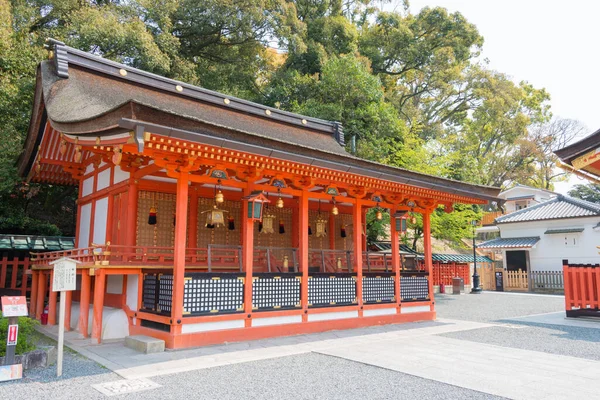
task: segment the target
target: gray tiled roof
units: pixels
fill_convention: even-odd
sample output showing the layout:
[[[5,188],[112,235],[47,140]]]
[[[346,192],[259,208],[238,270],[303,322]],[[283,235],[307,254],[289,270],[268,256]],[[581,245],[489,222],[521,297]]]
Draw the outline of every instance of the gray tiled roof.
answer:
[[[40,251],[50,251],[69,250],[75,248],[75,237],[41,236],[19,235],[6,235],[2,234],[0,237],[0,250]]]
[[[460,263],[473,263],[473,254],[443,254],[433,253],[432,256],[432,260],[435,261],[449,263],[453,262]],[[489,257],[485,256],[480,256],[478,255],[475,260],[479,263],[489,263],[494,262]]]
[[[537,236],[535,237],[528,237],[506,238],[498,238],[481,243],[477,245],[477,248],[493,249],[514,248],[530,248],[534,246],[541,238]]]
[[[549,229],[544,232],[544,234],[555,234],[574,233],[579,233],[584,231],[586,229],[583,227],[579,227],[575,228],[569,228],[553,229]]]
[[[506,223],[545,220],[593,216],[600,216],[600,205],[586,201],[569,197],[564,195],[560,195],[555,198],[527,208],[496,218],[495,223]]]

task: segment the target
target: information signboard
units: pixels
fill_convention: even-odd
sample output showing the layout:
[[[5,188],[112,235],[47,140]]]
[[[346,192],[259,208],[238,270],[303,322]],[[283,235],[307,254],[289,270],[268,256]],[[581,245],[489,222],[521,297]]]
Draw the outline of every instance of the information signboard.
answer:
[[[77,261],[67,258],[62,258],[50,263],[54,266],[53,275],[53,279],[52,290],[55,292],[68,291],[72,291],[76,289],[76,267]]]
[[[26,298],[25,296],[2,296],[1,300],[2,306],[2,313],[3,317],[12,317],[27,316],[28,312]]]

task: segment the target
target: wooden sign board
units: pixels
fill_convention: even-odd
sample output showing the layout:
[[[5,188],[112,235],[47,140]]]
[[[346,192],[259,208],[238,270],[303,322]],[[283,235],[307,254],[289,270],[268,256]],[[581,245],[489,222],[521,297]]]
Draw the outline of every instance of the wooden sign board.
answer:
[[[76,267],[77,261],[65,257],[57,260],[51,263],[54,266],[52,288],[53,292],[68,291],[76,290]]]
[[[11,365],[0,365],[0,382],[12,380],[21,379],[22,377],[22,364],[15,364]]]
[[[3,317],[12,317],[27,316],[28,312],[26,298],[25,296],[2,296],[1,300],[2,306],[2,313]]]

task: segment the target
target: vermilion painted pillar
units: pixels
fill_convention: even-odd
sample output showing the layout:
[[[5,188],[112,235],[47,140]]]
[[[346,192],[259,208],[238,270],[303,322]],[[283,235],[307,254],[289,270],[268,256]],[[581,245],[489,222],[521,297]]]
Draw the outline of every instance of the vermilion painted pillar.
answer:
[[[93,310],[92,331],[91,342],[98,345],[101,341],[102,331],[102,317],[105,293],[106,281],[106,275],[104,269],[99,269],[95,271],[95,281],[93,305]]]
[[[247,200],[244,200],[242,206],[242,219],[241,224],[242,228],[242,264],[245,272],[244,289],[244,312],[248,317],[252,312],[252,302],[253,268],[254,246],[254,221],[249,218],[248,209],[249,204]],[[252,191],[253,185],[249,184],[247,188],[244,191],[244,196],[248,196]],[[247,317],[245,320],[245,327],[251,327],[251,320]],[[264,204],[263,206],[263,214],[264,212]]]
[[[431,230],[430,213],[426,212],[422,214],[423,224],[424,251],[424,257],[425,271],[429,274],[428,279],[429,295],[431,302],[431,311],[434,311],[434,306],[433,302],[434,298],[433,289],[432,259],[431,234]]]
[[[189,204],[189,215],[188,238],[188,242],[187,246],[190,248],[197,248],[198,217],[198,200],[197,187],[194,187],[190,195]]]
[[[68,291],[64,292],[64,296],[60,298],[64,298],[65,304],[65,316],[64,323],[65,331],[70,331],[71,312],[72,300],[72,291]]]
[[[39,271],[38,277],[38,281],[36,301],[37,305],[36,306],[36,319],[39,320],[41,319],[41,314],[43,313],[46,291],[47,278],[43,271]]]
[[[298,219],[299,239],[298,252],[299,264],[302,273],[301,288],[301,304],[304,311],[303,316],[303,322],[307,322],[308,299],[309,257],[308,253],[309,249],[308,226],[309,226],[309,191],[303,190],[299,198]]]
[[[80,333],[83,338],[87,338],[88,336],[89,307],[90,307],[91,278],[89,274],[89,270],[82,270],[81,275],[81,282],[80,305],[80,312],[78,324],[78,329]]]
[[[29,315],[33,317],[36,315],[37,297],[38,273],[39,275],[38,271],[32,271],[32,285],[30,294]]]
[[[353,210],[353,224],[354,264],[357,282],[356,291],[358,304],[360,309],[358,314],[362,317],[362,308],[363,304],[362,291],[362,275],[363,247],[362,216],[363,216],[361,204],[361,200],[357,198]]]
[[[188,172],[181,172],[177,180],[176,209],[176,218],[174,244],[173,292],[172,293],[172,302],[171,315],[172,319],[171,334],[181,334],[181,327],[183,311],[183,304],[185,277],[185,263],[186,251],[188,211],[189,177]]]
[[[52,287],[53,277],[53,272],[50,272],[48,285],[50,289],[49,294],[49,301],[48,308],[49,306],[48,321],[48,325],[56,325],[57,296],[58,292],[54,292]]]
[[[399,305],[400,301],[400,264],[399,241],[399,233],[396,228],[396,220],[393,216],[393,210],[390,210],[392,216],[391,221],[391,244],[392,252],[391,256],[392,266],[392,270],[394,274],[395,284],[394,288],[395,293],[396,301]]]
[[[137,220],[138,198],[138,187],[137,182],[134,178],[130,178],[129,185],[127,203],[127,213],[126,220],[127,222],[125,228],[125,244],[128,246],[136,246],[136,230]]]

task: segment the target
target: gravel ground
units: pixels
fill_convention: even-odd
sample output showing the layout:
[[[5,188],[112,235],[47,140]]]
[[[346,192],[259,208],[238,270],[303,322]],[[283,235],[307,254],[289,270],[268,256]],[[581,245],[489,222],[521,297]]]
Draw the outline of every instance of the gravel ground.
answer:
[[[237,399],[326,399],[330,400],[377,399],[500,399],[498,397],[401,373],[320,354],[304,354],[300,355],[220,367],[152,378],[161,388],[112,397],[116,399],[174,399],[185,398],[218,400]],[[42,384],[14,384],[0,387],[0,398],[23,399],[106,399],[105,395],[90,387],[91,384],[120,379],[107,374]]]
[[[600,330],[592,328],[586,328],[537,324],[533,326],[526,326],[519,328],[494,327],[443,334],[441,336],[470,341],[496,345],[506,347],[524,349],[600,361]],[[514,320],[509,323],[515,324]]]
[[[437,317],[480,322],[490,322],[522,316],[560,311],[564,311],[564,295],[526,295],[484,292],[478,295],[473,294],[453,295],[435,295]]]

